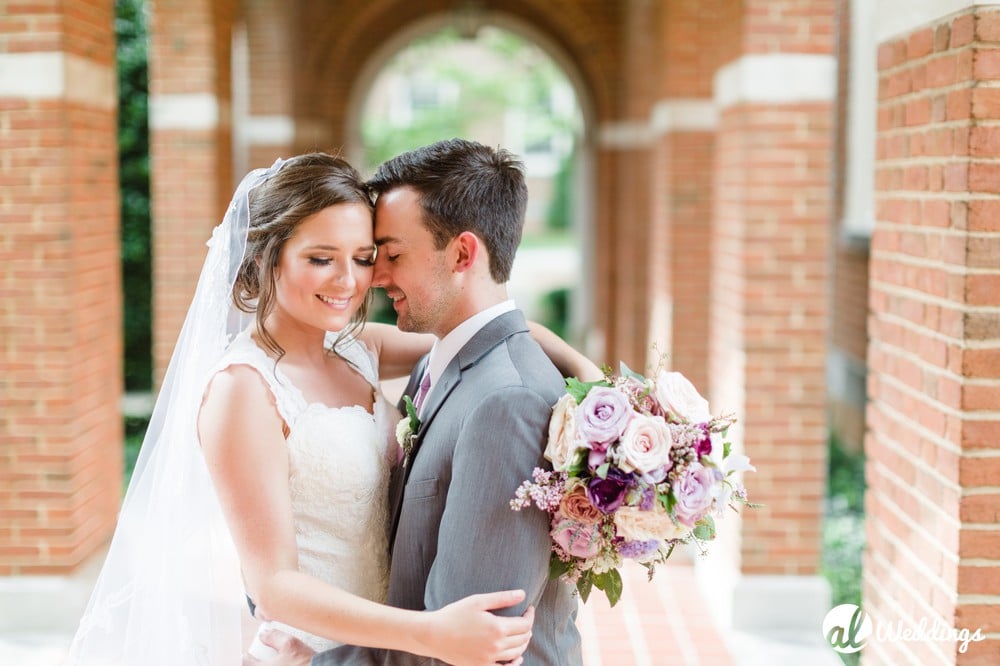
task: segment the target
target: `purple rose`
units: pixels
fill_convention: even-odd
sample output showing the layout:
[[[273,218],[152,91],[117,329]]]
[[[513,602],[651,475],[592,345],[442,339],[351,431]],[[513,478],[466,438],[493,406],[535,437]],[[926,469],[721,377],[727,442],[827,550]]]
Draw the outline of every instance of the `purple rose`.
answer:
[[[673,483],[673,491],[676,501],[674,508],[674,514],[678,521],[691,528],[711,508],[716,492],[717,478],[712,469],[695,462],[690,464],[683,474]]]
[[[601,534],[599,524],[587,524],[579,523],[569,519],[557,516],[553,521],[550,535],[555,543],[567,554],[571,556],[586,559],[594,556],[599,552]]]
[[[611,468],[605,478],[595,477],[589,483],[587,489],[587,495],[593,505],[606,514],[614,513],[624,502],[627,490],[632,481],[632,475],[624,473],[615,468]]]
[[[576,411],[578,434],[588,442],[606,445],[620,438],[632,416],[633,411],[626,395],[616,389],[604,387],[596,387],[591,389]]]

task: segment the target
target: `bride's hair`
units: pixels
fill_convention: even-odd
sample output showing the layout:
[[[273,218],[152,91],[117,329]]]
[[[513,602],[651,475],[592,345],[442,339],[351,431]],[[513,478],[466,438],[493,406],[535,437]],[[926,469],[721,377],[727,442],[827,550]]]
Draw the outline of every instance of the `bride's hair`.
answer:
[[[234,304],[240,311],[255,314],[256,331],[262,345],[280,359],[285,352],[264,327],[264,322],[275,306],[275,281],[274,270],[278,263],[281,251],[303,221],[329,207],[340,204],[364,204],[374,213],[373,200],[367,187],[356,170],[342,158],[324,153],[308,153],[287,160],[276,173],[265,182],[251,191],[249,198],[250,216],[246,250],[232,289]],[[338,341],[361,330],[367,317],[371,299],[370,290],[361,306],[352,318],[350,324],[339,334]]]

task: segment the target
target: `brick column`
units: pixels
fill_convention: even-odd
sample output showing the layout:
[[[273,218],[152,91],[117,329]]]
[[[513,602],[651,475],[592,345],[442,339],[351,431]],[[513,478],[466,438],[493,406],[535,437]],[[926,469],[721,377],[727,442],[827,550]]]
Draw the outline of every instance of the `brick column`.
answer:
[[[756,633],[781,632],[807,641],[816,636],[829,605],[828,584],[818,575],[826,472],[825,377],[832,134],[831,128],[836,66],[833,55],[834,0],[785,3],[753,0],[742,2],[730,38],[719,36],[722,44],[739,44],[739,52],[715,76],[715,98],[720,113],[715,155],[715,204],[713,213],[710,363],[712,409],[737,412],[740,422],[734,432],[735,444],[752,458],[758,471],[745,477],[752,500],[766,505],[725,519],[743,523],[741,539],[720,543],[702,569],[706,582],[732,603],[725,613],[734,630]]]
[[[25,629],[33,605],[49,604],[56,615],[79,613],[85,592],[64,585],[69,575],[104,543],[114,526],[121,489],[122,423],[118,405],[122,390],[122,352],[114,44],[112,4],[104,1],[82,0],[65,9],[60,3],[6,3],[0,22],[0,266],[0,578],[0,629]]]
[[[153,0],[150,7],[150,116],[151,188],[153,229],[153,341],[154,384],[159,386],[191,299],[206,252],[206,241],[212,228],[218,224],[234,189],[230,129],[230,59],[232,2],[187,1],[176,3]]]
[[[718,115],[712,95],[712,76],[722,62],[718,42],[720,22],[725,16],[725,0],[684,0],[663,4],[658,32],[662,35],[662,75],[659,82],[660,97],[652,107],[650,123],[654,133],[651,231],[646,258],[648,289],[652,304],[648,341],[659,344],[661,352],[669,353],[670,367],[685,374],[705,394],[708,390],[709,289],[711,268],[712,172]]]
[[[233,77],[233,107],[234,141],[236,150],[235,177],[239,178],[250,169],[270,165],[276,157],[288,157],[308,149],[325,149],[327,142],[311,137],[305,140],[306,148],[298,149],[295,141],[303,135],[303,123],[297,122],[294,116],[292,88],[300,78],[293,63],[295,39],[286,3],[275,0],[253,0],[243,3],[243,21],[238,29],[241,36],[237,41]]]
[[[899,13],[899,2],[884,2],[880,4],[879,95],[876,177],[876,219],[871,256],[868,437],[867,549],[864,564],[863,602],[875,625],[903,629],[980,630],[989,640],[969,644],[966,652],[952,639],[872,641],[863,653],[863,663],[1000,664],[1000,432],[1000,158],[1000,6],[971,2],[955,13],[940,17],[941,8]]]

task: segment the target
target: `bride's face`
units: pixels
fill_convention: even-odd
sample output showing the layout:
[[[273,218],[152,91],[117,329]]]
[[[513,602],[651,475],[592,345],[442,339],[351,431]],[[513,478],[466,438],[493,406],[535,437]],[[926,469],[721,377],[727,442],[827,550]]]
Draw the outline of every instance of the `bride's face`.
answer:
[[[326,331],[339,331],[347,326],[364,301],[372,279],[375,252],[372,216],[369,208],[362,204],[339,204],[327,208],[301,222],[282,249],[275,273],[275,296],[276,314],[284,315],[301,324]]]

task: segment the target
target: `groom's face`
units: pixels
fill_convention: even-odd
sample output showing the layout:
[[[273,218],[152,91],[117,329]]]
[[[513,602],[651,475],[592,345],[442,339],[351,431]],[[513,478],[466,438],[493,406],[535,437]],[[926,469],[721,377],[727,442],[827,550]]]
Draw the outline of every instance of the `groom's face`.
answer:
[[[434,334],[442,338],[450,329],[456,289],[447,264],[447,249],[436,250],[433,236],[422,222],[422,210],[417,192],[409,187],[401,187],[379,195],[376,206],[375,227],[375,239],[378,250],[372,285],[385,289],[397,314],[397,325],[401,330]]]

